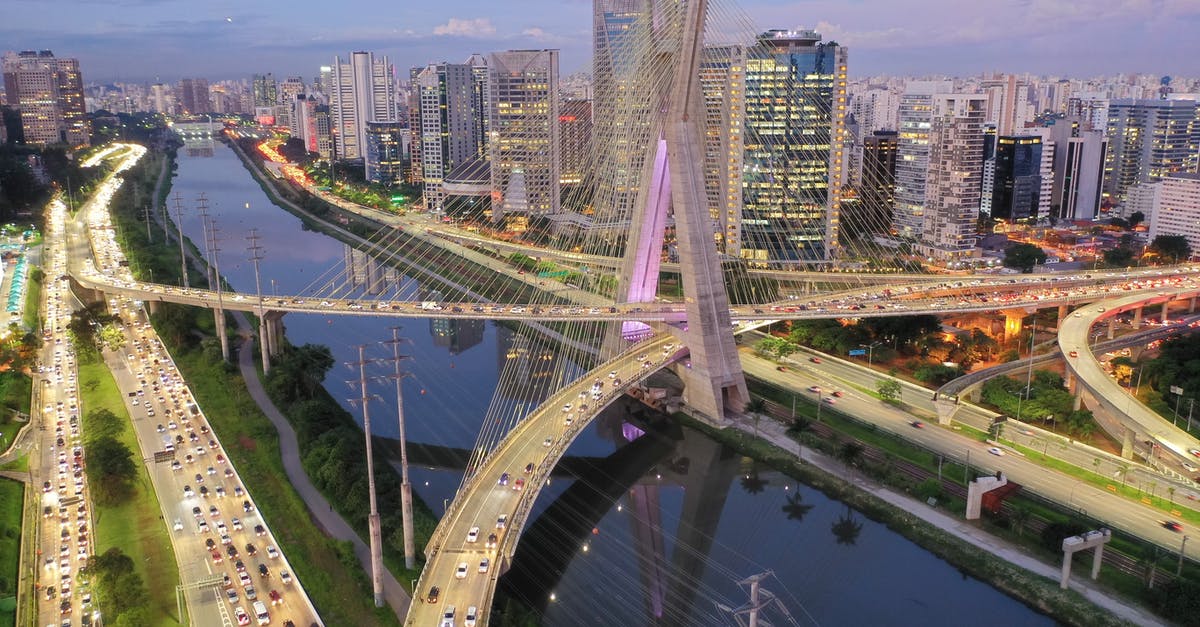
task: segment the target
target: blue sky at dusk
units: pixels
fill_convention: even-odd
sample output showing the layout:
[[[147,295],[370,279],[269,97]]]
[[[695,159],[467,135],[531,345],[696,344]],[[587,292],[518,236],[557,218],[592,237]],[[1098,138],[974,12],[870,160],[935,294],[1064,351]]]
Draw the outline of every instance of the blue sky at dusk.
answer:
[[[560,48],[563,74],[587,68],[590,60],[591,0],[412,0],[372,1],[254,0],[242,2],[223,0],[6,0],[0,23],[0,50],[51,49],[58,55],[79,57],[87,80],[174,81],[181,77],[238,78],[270,70],[280,77],[299,74],[310,80],[335,55],[358,49],[388,54],[402,75],[408,67],[435,61],[463,61],[472,53],[518,48]],[[1200,0],[765,0],[740,0],[741,8],[760,29],[810,27],[850,48],[851,74],[971,74],[991,70],[1084,76],[1130,72],[1194,76],[1200,73]]]

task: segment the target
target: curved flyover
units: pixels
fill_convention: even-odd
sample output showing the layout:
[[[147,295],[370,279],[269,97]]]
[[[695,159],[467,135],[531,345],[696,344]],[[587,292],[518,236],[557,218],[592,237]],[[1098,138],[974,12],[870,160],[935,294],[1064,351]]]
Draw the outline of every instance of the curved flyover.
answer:
[[[1093,303],[1076,311],[1061,323],[1058,336],[1060,348],[1066,356],[1066,366],[1099,401],[1121,419],[1125,426],[1132,430],[1139,439],[1150,439],[1185,459],[1191,459],[1188,449],[1200,448],[1197,439],[1148,408],[1131,395],[1106,373],[1089,347],[1088,340],[1091,327],[1102,320],[1149,305],[1161,304],[1200,296],[1200,287],[1193,279],[1190,286],[1149,295],[1136,293]]]
[[[469,606],[479,608],[481,624],[486,624],[497,580],[511,562],[530,509],[553,468],[575,438],[599,414],[602,408],[623,394],[626,388],[680,357],[686,350],[671,333],[660,333],[624,352],[621,356],[604,363],[552,396],[511,431],[455,496],[447,513],[443,516],[427,547],[427,558],[405,625],[436,625],[449,606],[455,607],[459,621]],[[430,589],[436,585],[441,594],[434,604],[427,601]],[[599,398],[592,398],[595,381],[600,381]],[[501,485],[498,480],[504,472],[509,474],[508,485]],[[455,573],[464,562],[467,570],[462,578]],[[488,535],[496,534],[496,546],[489,546]],[[483,573],[479,563],[486,558],[490,565]],[[473,539],[467,535],[475,527],[479,532]],[[525,485],[518,490],[518,480]],[[497,523],[502,515],[505,523]]]

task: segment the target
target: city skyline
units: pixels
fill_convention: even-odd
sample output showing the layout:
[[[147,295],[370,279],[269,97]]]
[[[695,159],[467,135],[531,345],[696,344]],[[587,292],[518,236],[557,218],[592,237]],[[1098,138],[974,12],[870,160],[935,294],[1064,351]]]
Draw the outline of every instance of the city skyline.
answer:
[[[58,1],[55,22],[45,22],[45,3],[18,0],[5,9],[9,17],[0,29],[4,50],[51,49],[80,59],[88,81],[175,81],[182,77],[239,78],[266,71],[310,78],[331,56],[349,50],[372,50],[389,56],[399,69],[443,61],[462,63],[470,54],[512,49],[560,48],[564,74],[590,68],[591,0],[516,0],[497,12],[495,4],[466,0],[432,6],[389,4],[353,0],[328,13],[318,6],[267,0],[250,8],[224,0],[198,7],[171,0],[120,0],[115,6],[90,0]],[[1200,4],[1183,0],[1005,0],[985,6],[944,0],[923,0],[919,2],[800,0],[779,5],[767,0],[742,0],[738,5],[759,29],[809,27],[853,50],[852,75],[898,74],[921,75],[970,75],[988,71],[1085,76],[1124,73],[1194,75],[1200,69],[1185,47],[1200,24]]]

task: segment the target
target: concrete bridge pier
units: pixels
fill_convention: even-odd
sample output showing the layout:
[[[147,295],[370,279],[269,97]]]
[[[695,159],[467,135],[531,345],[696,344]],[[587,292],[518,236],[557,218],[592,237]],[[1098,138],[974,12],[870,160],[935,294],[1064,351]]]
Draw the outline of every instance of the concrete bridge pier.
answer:
[[[1143,307],[1139,305],[1134,311],[1134,315],[1132,323],[1132,328],[1135,330],[1139,330],[1142,322]]]
[[[1023,319],[1032,312],[1022,309],[1006,309],[1001,312],[1005,316],[1003,340],[1006,342],[1018,337],[1023,328]]]
[[[1122,436],[1122,446],[1120,456],[1123,459],[1132,460],[1134,455],[1133,436],[1133,431],[1130,429],[1125,429]]]
[[[1162,302],[1161,322],[1165,324],[1169,319],[1169,310],[1170,300]]]
[[[1115,334],[1116,318],[1112,317],[1108,319],[1107,332],[1107,339],[1111,340],[1114,339]]]
[[[268,351],[271,356],[278,356],[283,351],[284,327],[282,323],[282,319],[286,312],[276,311],[268,311],[266,315],[265,327],[267,331],[268,347]]]
[[[1197,297],[1193,295],[1189,300],[1189,306],[1188,311],[1189,315],[1195,313]]]
[[[1068,315],[1069,314],[1069,310],[1067,305],[1059,305],[1058,308],[1057,320],[1060,327]]]
[[[258,340],[260,351],[260,356],[264,375],[269,374],[271,362],[270,357],[270,324],[267,319],[270,312],[264,311],[259,320],[259,335]]]
[[[214,311],[214,319],[216,331],[220,343],[223,360],[227,362],[230,360],[230,350],[227,330],[225,324],[225,314],[222,308],[216,308]]]

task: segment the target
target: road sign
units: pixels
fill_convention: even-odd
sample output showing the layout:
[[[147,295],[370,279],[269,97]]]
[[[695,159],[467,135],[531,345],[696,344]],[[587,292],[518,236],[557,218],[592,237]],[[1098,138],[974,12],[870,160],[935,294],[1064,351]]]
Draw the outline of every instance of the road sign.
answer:
[[[1178,386],[1171,386],[1170,389],[1170,393],[1178,395],[1182,395],[1184,392],[1182,388]]]
[[[863,356],[867,354],[867,351],[864,349],[852,349],[848,351],[848,356]]]

